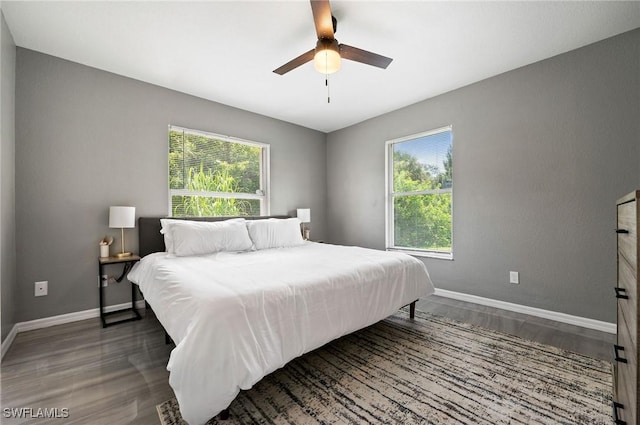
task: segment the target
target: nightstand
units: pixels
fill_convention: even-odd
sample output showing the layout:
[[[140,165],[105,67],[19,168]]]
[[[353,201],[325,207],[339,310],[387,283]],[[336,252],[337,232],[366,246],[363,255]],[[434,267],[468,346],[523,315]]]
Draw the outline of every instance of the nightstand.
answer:
[[[115,280],[120,283],[136,262],[138,262],[141,258],[135,254],[127,257],[113,257],[99,258],[99,283],[100,316],[103,328],[109,326],[120,323],[142,319],[135,306],[135,284],[131,283],[131,299],[132,307],[108,312],[104,312],[104,301],[102,280],[103,270],[105,266],[123,264],[123,273]],[[122,315],[129,313],[125,317],[110,321],[107,321],[107,317],[117,314]]]

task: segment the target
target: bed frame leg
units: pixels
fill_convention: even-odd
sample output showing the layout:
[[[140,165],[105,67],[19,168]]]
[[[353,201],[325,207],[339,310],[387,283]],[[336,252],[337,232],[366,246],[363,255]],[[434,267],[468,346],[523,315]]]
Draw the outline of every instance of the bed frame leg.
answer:
[[[417,300],[410,304],[410,318],[413,319],[415,318],[415,309]]]
[[[221,420],[228,420],[230,417],[230,413],[228,408],[223,410],[218,414],[218,418]]]

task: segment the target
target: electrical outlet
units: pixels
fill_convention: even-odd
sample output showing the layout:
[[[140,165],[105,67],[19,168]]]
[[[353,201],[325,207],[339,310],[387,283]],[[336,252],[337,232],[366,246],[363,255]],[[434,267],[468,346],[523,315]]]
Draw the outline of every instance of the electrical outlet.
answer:
[[[509,274],[510,280],[508,281],[512,284],[519,284],[519,272],[514,271],[510,271]]]
[[[101,284],[103,287],[107,287],[109,282],[109,276],[105,274],[101,276]]]
[[[46,296],[48,293],[48,281],[37,281],[39,282],[35,282],[35,294],[34,294],[36,297],[41,296]]]

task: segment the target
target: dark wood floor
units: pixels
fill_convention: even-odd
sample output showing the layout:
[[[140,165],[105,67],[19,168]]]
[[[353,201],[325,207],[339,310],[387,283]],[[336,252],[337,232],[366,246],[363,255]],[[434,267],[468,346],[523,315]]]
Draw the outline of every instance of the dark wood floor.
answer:
[[[51,420],[37,419],[1,419],[1,424],[160,424],[154,406],[174,396],[168,382],[166,366],[172,346],[165,345],[162,329],[152,313],[148,312],[141,321],[120,324],[106,329],[101,328],[98,319],[89,320],[21,333],[17,337],[2,362],[0,373],[0,404],[3,408],[49,408],[68,409],[69,418]],[[566,349],[600,359],[609,359],[613,335],[529,316],[435,296],[419,301],[418,309]]]
[[[615,342],[615,335],[608,333],[557,322],[533,316],[436,296],[432,296],[418,302],[417,309],[463,322],[475,324],[482,327],[518,336],[530,340],[535,341],[603,360],[612,360],[612,346]]]

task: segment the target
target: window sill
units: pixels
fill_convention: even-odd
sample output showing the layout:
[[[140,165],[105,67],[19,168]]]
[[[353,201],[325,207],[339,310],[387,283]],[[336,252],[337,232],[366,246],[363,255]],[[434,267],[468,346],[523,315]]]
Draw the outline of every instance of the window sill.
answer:
[[[385,250],[389,251],[400,252],[410,255],[418,257],[424,257],[438,259],[449,260],[453,260],[453,253],[444,253],[428,251],[412,250],[407,249],[393,248],[390,247]]]

